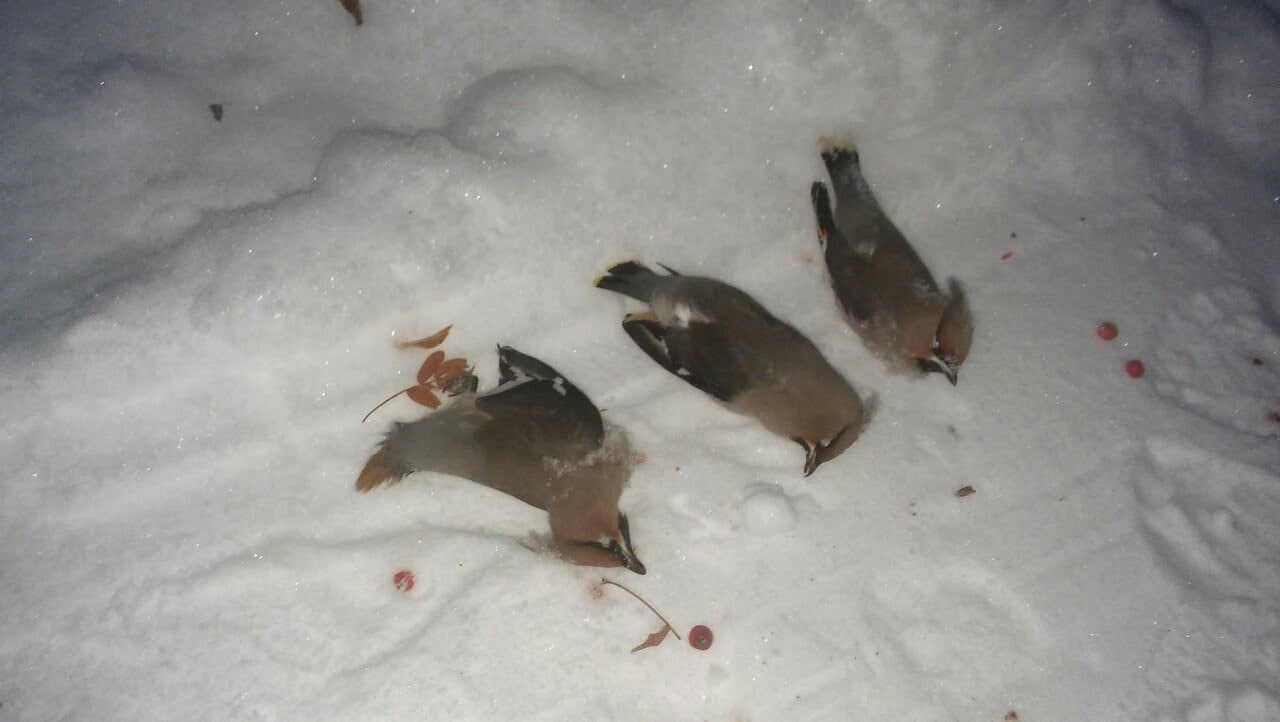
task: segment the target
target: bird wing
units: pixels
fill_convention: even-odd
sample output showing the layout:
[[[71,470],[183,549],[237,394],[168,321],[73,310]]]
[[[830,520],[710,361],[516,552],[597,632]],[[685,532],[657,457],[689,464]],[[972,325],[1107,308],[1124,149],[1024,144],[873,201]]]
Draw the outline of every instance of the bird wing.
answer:
[[[748,388],[749,378],[740,356],[739,348],[725,325],[719,322],[693,323],[684,328],[669,329],[666,338],[666,346],[671,362],[670,371],[685,381],[722,401],[728,401],[740,394]]]
[[[531,379],[501,386],[493,392],[476,398],[476,407],[488,416],[477,436],[481,443],[504,452],[536,459],[552,459],[564,461],[576,461],[598,449],[604,440],[603,421],[597,408],[583,393],[558,374],[554,379]]]
[[[841,252],[833,247],[829,247],[827,261],[837,299],[845,313],[858,322],[866,322],[873,317],[875,310],[875,290],[872,284],[875,277],[870,257],[850,249]]]
[[[623,328],[638,346],[659,365],[691,385],[725,402],[742,391],[743,383],[742,375],[727,351],[729,345],[722,325],[717,322],[695,322],[675,327],[664,325],[651,314],[633,314],[623,321]]]

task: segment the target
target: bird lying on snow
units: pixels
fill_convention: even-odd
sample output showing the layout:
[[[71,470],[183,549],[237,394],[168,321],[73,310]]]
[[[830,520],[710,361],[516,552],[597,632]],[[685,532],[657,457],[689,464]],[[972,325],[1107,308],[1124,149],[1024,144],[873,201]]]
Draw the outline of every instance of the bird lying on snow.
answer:
[[[645,302],[651,311],[626,315],[622,326],[639,347],[662,367],[741,413],[757,418],[769,431],[799,443],[805,450],[804,475],[808,476],[821,464],[838,456],[858,438],[869,415],[859,395],[804,334],[775,317],[744,291],[714,279],[677,274],[662,275],[639,263],[629,261],[612,266],[594,285]]]
[[[617,505],[631,472],[631,453],[624,431],[605,425],[600,413],[588,397],[549,365],[504,345],[498,349],[500,382],[496,390],[476,395],[474,381],[447,407],[410,423],[395,423],[359,475],[355,488],[362,493],[383,483],[394,484],[413,471],[433,471],[466,478],[510,495],[548,513],[553,545],[561,556],[577,564],[606,567],[622,566],[641,575],[646,573],[631,544],[627,519]]]
[[[916,251],[880,207],[861,171],[857,149],[852,143],[822,139],[821,154],[830,176],[837,204],[833,214],[827,188],[821,181],[812,183],[811,196],[831,282],[847,322],[871,350],[896,368],[920,375],[930,372],[942,373],[954,386],[959,369],[969,353],[974,324],[962,286],[955,278],[948,279],[948,291],[943,293]]]

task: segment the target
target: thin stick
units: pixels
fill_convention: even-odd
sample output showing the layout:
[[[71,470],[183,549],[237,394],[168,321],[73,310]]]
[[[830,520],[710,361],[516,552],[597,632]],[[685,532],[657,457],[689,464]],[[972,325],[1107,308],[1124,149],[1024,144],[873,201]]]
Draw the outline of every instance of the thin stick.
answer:
[[[622,584],[606,579],[602,578],[602,583],[616,586],[622,589],[641,602],[653,612],[670,629],[672,634],[676,636],[677,640],[681,640],[682,638],[669,621],[644,599],[634,592]]]
[[[362,424],[376,411],[384,405],[400,395],[404,394],[413,387],[409,387],[393,394],[384,400],[368,412],[362,419]]]

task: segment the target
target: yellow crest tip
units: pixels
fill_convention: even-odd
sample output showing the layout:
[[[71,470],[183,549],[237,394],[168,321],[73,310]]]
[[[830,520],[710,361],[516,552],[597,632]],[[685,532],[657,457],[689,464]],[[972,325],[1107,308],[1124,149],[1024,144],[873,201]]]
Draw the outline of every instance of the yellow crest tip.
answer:
[[[818,140],[819,150],[824,151],[840,149],[845,149],[855,152],[859,151],[856,143],[850,139],[833,136],[820,136]]]

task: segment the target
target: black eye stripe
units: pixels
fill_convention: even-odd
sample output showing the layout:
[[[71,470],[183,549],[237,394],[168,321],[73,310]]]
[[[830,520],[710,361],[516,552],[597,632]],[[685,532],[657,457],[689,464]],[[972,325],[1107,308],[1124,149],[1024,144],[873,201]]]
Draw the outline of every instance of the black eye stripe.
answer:
[[[620,512],[619,515],[619,528],[624,544],[629,547],[631,546],[631,542],[629,530],[629,522],[626,516]]]

